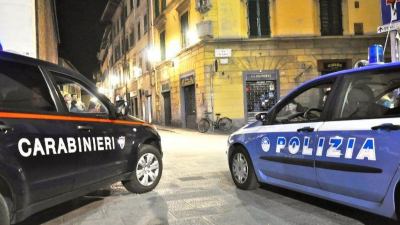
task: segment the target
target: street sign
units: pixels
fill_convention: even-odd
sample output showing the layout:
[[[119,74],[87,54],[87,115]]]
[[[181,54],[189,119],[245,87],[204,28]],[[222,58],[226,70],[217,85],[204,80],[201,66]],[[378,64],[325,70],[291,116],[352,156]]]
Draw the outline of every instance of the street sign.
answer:
[[[393,21],[397,21],[400,20],[400,18],[397,14],[392,14],[392,8],[391,10],[392,4],[389,4],[389,2],[393,2],[396,1],[396,8],[400,10],[400,0],[381,0],[381,8],[382,24],[385,25],[390,23],[393,17]]]
[[[215,57],[220,58],[228,58],[232,56],[232,49],[215,49]]]
[[[395,30],[399,30],[400,28],[400,21],[396,21],[398,22],[394,22],[391,24],[386,24],[378,27],[377,31],[378,35],[380,33],[385,33],[389,31]]]

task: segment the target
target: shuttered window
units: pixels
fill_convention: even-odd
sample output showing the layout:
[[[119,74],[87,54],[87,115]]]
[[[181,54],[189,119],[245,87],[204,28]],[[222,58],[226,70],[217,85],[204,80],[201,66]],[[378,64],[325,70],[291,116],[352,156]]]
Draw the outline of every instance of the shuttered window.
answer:
[[[269,1],[267,0],[248,0],[248,9],[249,29],[249,33],[250,37],[255,37],[270,36],[270,28],[269,7]]]
[[[320,9],[321,31],[321,36],[339,35],[343,35],[342,18],[342,6],[341,4],[342,0],[320,0]]]
[[[166,56],[165,40],[165,31],[164,31],[160,33],[160,46],[161,60],[165,60]]]
[[[186,12],[180,16],[181,32],[181,42],[182,48],[186,48],[189,44],[189,38],[187,33],[189,28],[189,21],[188,12]]]

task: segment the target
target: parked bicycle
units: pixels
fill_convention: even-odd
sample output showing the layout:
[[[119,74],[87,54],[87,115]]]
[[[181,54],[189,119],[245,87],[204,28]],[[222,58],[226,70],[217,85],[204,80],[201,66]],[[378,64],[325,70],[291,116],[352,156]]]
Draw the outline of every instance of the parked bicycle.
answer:
[[[210,119],[209,115],[213,113],[207,112],[205,112],[205,117],[200,120],[198,124],[198,131],[202,133],[203,133],[207,132],[210,128],[212,125],[214,129],[219,129],[223,131],[228,131],[232,129],[232,121],[230,118],[226,117],[224,117],[220,118],[221,114],[217,113],[216,116],[216,120],[214,121]]]

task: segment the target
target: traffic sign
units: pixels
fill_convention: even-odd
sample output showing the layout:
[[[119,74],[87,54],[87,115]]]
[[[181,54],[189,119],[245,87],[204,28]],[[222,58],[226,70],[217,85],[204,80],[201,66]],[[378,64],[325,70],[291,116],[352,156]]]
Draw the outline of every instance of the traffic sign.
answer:
[[[388,24],[392,21],[390,20],[396,21],[400,20],[400,16],[396,15],[398,14],[396,13],[393,14],[394,10],[392,8],[393,5],[389,3],[394,2],[396,2],[394,8],[396,8],[400,10],[400,0],[381,0],[381,9],[382,23],[383,25]]]
[[[399,30],[400,28],[400,21],[396,21],[398,22],[395,22],[391,24],[386,24],[378,27],[377,31],[378,35],[380,33],[385,33],[389,31],[395,30]]]

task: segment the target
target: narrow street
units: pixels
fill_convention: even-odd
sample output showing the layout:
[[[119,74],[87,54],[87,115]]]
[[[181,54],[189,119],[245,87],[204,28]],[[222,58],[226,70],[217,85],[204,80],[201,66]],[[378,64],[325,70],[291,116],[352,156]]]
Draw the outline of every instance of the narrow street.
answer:
[[[341,224],[345,225],[360,224],[395,224],[394,222],[385,218],[327,201],[275,187],[264,186],[254,191],[241,191],[236,188],[231,179],[225,154],[227,135],[220,135],[202,134],[192,131],[177,129],[172,130],[160,129],[164,151],[164,172],[160,183],[155,191],[141,195],[130,194],[118,183],[113,185],[111,197],[83,197],[52,208],[31,217],[19,225],[45,224],[50,225],[57,224],[104,225],[108,224],[117,225],[146,224],[180,224],[184,225],[193,224],[269,224],[273,225],[296,224]]]

